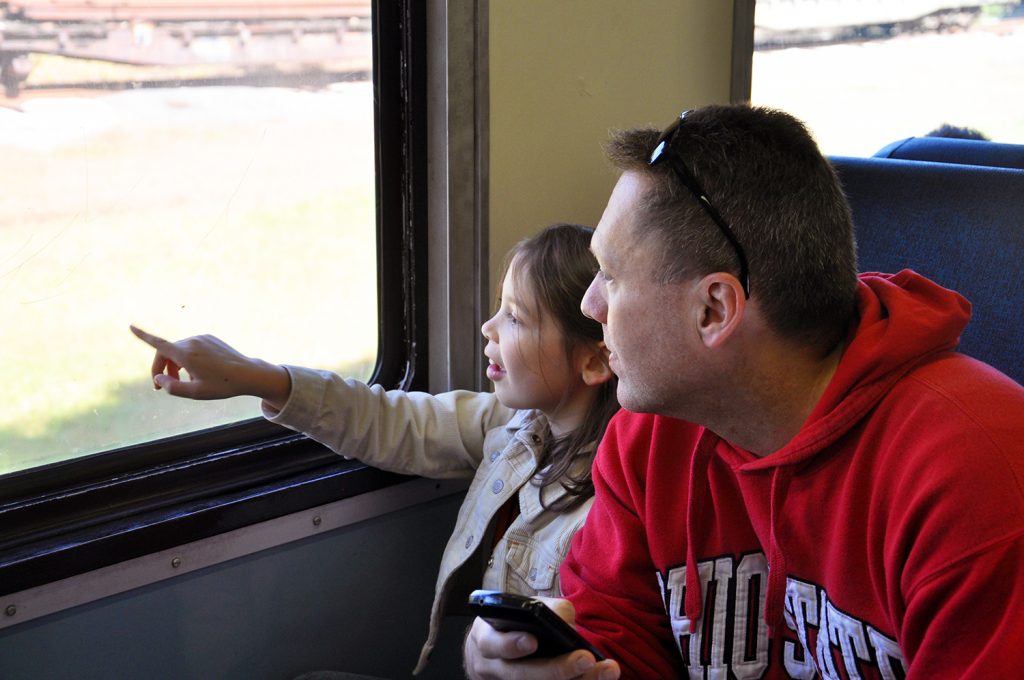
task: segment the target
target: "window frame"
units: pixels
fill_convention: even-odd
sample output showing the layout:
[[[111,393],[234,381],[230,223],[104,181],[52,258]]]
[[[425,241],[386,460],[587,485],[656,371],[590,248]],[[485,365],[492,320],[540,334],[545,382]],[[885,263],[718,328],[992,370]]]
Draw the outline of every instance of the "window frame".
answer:
[[[309,438],[260,419],[255,419],[12,473],[0,479],[0,596],[13,593],[274,518],[405,481],[407,477],[373,469],[355,461],[344,460]],[[377,135],[375,160],[377,168],[378,358],[372,381],[390,388],[424,389],[428,386],[427,279],[427,101],[427,17],[425,4],[418,0],[373,0],[374,62],[374,119],[378,130],[401,130],[401,134]]]
[[[732,54],[730,87],[730,102],[734,104],[750,104],[752,84],[752,70],[754,50],[755,15],[755,0],[734,0],[733,7]]]

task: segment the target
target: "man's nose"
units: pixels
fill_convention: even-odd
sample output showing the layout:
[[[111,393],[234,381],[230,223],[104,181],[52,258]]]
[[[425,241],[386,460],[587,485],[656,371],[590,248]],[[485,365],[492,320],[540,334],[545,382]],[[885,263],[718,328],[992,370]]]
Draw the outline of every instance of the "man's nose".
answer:
[[[584,315],[600,323],[604,324],[606,320],[606,307],[601,282],[596,275],[587,290],[581,302],[581,310]]]

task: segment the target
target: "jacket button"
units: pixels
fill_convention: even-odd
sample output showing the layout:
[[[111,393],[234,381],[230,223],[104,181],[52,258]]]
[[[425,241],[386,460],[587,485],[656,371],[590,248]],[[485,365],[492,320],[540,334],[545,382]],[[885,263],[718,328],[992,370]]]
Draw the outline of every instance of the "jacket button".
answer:
[[[465,544],[465,548],[468,549],[472,545],[473,541],[473,535],[469,535],[466,540]]]
[[[504,484],[503,485],[503,480],[499,479],[493,482],[492,487],[492,493],[496,494],[500,493],[503,488]]]
[[[487,565],[488,568],[492,568],[495,560],[493,554],[489,557]]]
[[[529,573],[529,577],[531,580],[535,580],[537,578],[538,572],[537,568],[535,567],[534,567],[530,569]]]
[[[497,451],[493,451],[490,455],[490,461],[492,462],[496,460],[499,456],[500,455],[500,451],[496,450]]]

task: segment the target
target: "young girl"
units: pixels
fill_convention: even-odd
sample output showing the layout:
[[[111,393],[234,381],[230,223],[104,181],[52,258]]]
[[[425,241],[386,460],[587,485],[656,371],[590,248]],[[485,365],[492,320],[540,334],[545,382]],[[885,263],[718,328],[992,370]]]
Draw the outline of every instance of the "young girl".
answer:
[[[600,325],[580,312],[580,302],[598,267],[589,249],[592,229],[559,223],[516,245],[507,256],[499,309],[482,327],[494,394],[458,391],[436,395],[386,390],[331,373],[293,366],[278,366],[244,356],[211,335],[171,343],[132,326],[134,334],[157,350],[152,369],[155,387],[176,396],[209,400],[249,394],[261,398],[264,417],[307,435],[343,455],[386,470],[435,478],[474,476],[441,562],[427,639],[416,672],[422,669],[435,643],[446,597],[459,572],[481,548],[490,552],[481,587],[529,595],[560,596],[559,569],[575,532],[582,526],[593,499],[591,465],[597,442],[618,405]],[[180,369],[187,371],[188,379],[180,380]]]

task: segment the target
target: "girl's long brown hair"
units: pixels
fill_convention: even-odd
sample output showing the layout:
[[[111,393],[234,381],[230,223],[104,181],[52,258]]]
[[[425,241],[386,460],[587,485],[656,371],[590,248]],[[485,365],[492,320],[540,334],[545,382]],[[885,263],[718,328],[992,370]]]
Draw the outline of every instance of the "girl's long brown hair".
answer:
[[[564,333],[566,360],[571,361],[575,349],[582,345],[594,344],[603,341],[603,331],[599,323],[583,315],[580,306],[584,295],[598,269],[598,265],[589,247],[593,229],[581,225],[560,223],[548,227],[516,245],[505,258],[505,273],[515,264],[512,274],[535,294],[537,306],[549,313]],[[596,398],[579,428],[561,437],[549,440],[543,451],[533,483],[541,487],[558,482],[567,490],[568,495],[548,508],[561,512],[573,509],[591,497],[594,492],[590,463],[573,475],[571,471],[577,461],[584,459],[591,461],[609,420],[620,407],[616,396],[617,379],[613,377],[599,386]]]

